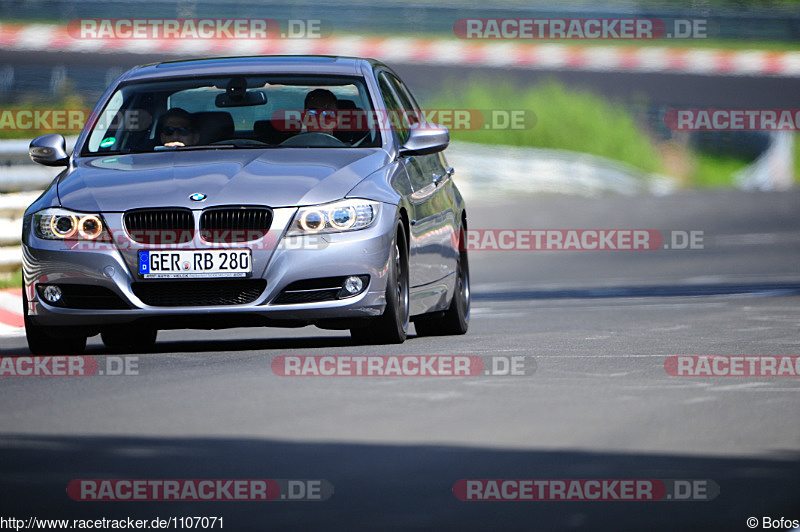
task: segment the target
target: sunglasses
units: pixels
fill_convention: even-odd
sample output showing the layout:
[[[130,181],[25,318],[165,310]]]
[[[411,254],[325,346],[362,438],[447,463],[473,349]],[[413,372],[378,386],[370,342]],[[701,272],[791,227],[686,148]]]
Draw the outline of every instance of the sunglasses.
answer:
[[[191,127],[174,127],[168,126],[163,128],[162,129],[162,133],[166,135],[170,136],[176,133],[180,135],[188,135],[191,131]]]
[[[306,112],[311,115],[315,116],[320,115],[328,118],[335,117],[336,113],[336,110],[330,109],[308,109]]]

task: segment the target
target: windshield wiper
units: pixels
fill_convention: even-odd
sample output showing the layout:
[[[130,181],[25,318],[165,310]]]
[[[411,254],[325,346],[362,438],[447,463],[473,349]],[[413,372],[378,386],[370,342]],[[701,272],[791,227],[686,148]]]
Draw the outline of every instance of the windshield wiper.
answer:
[[[82,157],[109,156],[115,156],[132,154],[145,153],[152,153],[152,150],[134,149],[126,149],[124,150],[105,151],[89,152],[83,152],[80,154]]]
[[[156,152],[173,151],[188,151],[193,150],[216,149],[224,148],[225,149],[232,148],[236,148],[236,146],[232,144],[215,144],[211,145],[203,145],[181,146],[168,147],[164,146],[157,146],[152,149]]]

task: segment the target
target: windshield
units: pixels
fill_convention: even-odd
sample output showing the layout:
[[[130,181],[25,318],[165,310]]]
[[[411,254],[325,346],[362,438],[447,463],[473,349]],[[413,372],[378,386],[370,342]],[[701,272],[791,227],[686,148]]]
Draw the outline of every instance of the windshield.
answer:
[[[381,145],[380,129],[371,118],[373,106],[362,77],[345,76],[295,75],[225,76],[183,78],[124,84],[114,93],[92,128],[81,154],[135,153],[179,150],[286,147],[291,148],[332,148],[377,147]]]

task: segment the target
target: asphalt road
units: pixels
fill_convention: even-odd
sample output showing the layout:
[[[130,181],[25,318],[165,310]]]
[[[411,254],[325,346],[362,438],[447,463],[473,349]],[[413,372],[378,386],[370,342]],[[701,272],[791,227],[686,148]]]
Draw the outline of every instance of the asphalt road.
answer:
[[[455,338],[412,338],[398,347],[352,346],[346,334],[317,330],[247,329],[161,332],[155,353],[137,354],[138,375],[73,378],[3,378],[0,383],[0,502],[2,516],[67,518],[221,516],[228,530],[747,530],[747,517],[800,519],[800,377],[673,377],[665,369],[666,358],[676,355],[780,356],[800,354],[800,193],[699,192],[662,197],[513,197],[469,204],[472,229],[642,229],[703,231],[705,249],[640,251],[472,251],[473,311],[469,334]],[[64,492],[71,479],[326,479],[335,491],[325,502],[76,502]],[[503,502],[464,502],[451,491],[458,479],[705,479],[720,490],[714,500]],[[280,355],[376,355],[521,356],[536,372],[521,376],[432,377],[278,377],[269,364]],[[94,338],[87,349],[103,369],[113,356]],[[27,355],[23,339],[2,339],[2,355]]]

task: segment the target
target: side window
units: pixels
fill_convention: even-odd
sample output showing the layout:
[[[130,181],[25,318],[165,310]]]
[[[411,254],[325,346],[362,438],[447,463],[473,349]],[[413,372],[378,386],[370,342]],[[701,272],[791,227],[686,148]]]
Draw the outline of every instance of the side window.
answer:
[[[389,122],[393,127],[397,135],[400,145],[404,144],[408,138],[409,134],[405,121],[400,118],[404,110],[403,106],[395,92],[387,73],[379,73],[379,83],[380,91],[389,112]]]
[[[98,120],[90,136],[88,146],[90,151],[97,152],[101,147],[104,148],[114,147],[118,149],[118,140],[115,136],[111,136],[110,125],[114,122],[114,118],[122,107],[124,99],[123,91],[117,91],[112,97]]]
[[[406,119],[409,123],[411,125],[424,121],[423,116],[416,102],[402,81],[391,75],[387,75],[387,77],[399,98],[399,101],[405,111]]]

